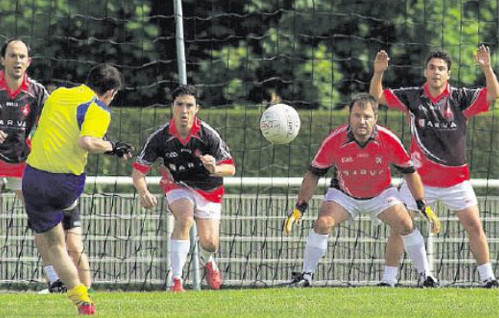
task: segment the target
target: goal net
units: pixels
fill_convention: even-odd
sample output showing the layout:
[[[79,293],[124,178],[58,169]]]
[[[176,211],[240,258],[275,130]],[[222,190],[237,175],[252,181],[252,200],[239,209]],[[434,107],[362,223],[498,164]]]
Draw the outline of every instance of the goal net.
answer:
[[[424,57],[432,49],[442,47],[453,57],[451,84],[476,88],[485,84],[484,76],[472,58],[477,46],[483,42],[491,48],[493,67],[497,67],[497,26],[499,22],[499,1],[436,0],[416,1],[387,0],[383,1],[275,0],[269,1],[183,0],[182,4],[187,80],[202,91],[199,116],[218,130],[231,149],[236,165],[236,176],[227,181],[227,195],[224,200],[220,248],[216,255],[227,286],[278,286],[288,281],[292,271],[300,271],[306,237],[316,217],[327,182],[322,182],[299,229],[290,237],[284,237],[281,227],[288,210],[294,205],[299,182],[323,139],[333,128],[348,121],[345,106],[354,93],[368,91],[374,56],[382,48],[392,57],[383,83],[389,87],[422,85]],[[28,71],[31,77],[48,86],[72,86],[82,83],[90,67],[101,62],[113,63],[124,73],[126,87],[113,102],[111,137],[132,143],[139,150],[147,137],[171,117],[169,94],[179,81],[175,41],[175,15],[172,1],[140,1],[136,0],[82,1],[15,0],[0,2],[0,41],[16,36],[30,43],[33,61]],[[81,202],[85,250],[89,256],[93,282],[110,288],[139,289],[165,288],[168,275],[167,237],[172,229],[158,186],[151,187],[161,199],[157,208],[151,211],[140,209],[130,178],[132,164],[101,156],[90,156],[86,192]],[[319,264],[315,280],[324,285],[372,285],[381,279],[388,228],[362,217],[354,222],[342,224],[330,235],[328,252]],[[467,153],[471,174],[479,200],[480,214],[489,242],[493,270],[499,277],[499,122],[497,109],[471,119],[468,126]],[[0,215],[0,284],[6,289],[40,289],[43,281],[41,265],[21,202],[11,193],[3,192]],[[436,208],[443,222],[443,233],[428,239],[431,263],[436,276],[446,284],[469,285],[479,284],[477,268],[464,230],[452,212],[440,205]],[[299,109],[302,124],[300,135],[289,145],[271,145],[260,135],[258,124],[260,116],[266,106],[280,101]],[[406,120],[401,113],[382,109],[378,122],[392,129],[407,146],[410,137]],[[418,277],[405,257],[400,266],[400,282],[413,285]],[[190,262],[184,271],[186,283],[192,284],[193,273]],[[429,232],[423,219],[416,222],[426,237]],[[158,168],[150,176],[159,176]]]

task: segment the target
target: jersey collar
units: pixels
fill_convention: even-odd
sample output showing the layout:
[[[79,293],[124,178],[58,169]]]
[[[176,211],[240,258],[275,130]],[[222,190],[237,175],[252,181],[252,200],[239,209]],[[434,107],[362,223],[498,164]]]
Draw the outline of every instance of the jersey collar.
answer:
[[[5,89],[11,98],[15,98],[21,91],[25,91],[28,90],[29,84],[29,79],[26,73],[23,75],[23,79],[21,84],[19,88],[15,91],[12,91],[8,85],[5,77],[4,70],[0,70],[0,89]]]
[[[189,141],[191,137],[198,138],[199,138],[199,134],[198,134],[201,129],[201,120],[196,117],[194,119],[193,126],[191,127],[190,134],[184,139],[181,137],[176,128],[173,118],[170,120],[169,125],[169,131],[168,129],[169,134],[177,139],[184,145],[186,145]]]
[[[371,135],[368,139],[364,144],[360,144],[355,138],[351,129],[351,127],[352,126],[348,125],[347,134],[347,139],[346,143],[355,142],[362,148],[366,147],[371,141],[376,141],[376,140],[378,133],[377,125],[374,127]]]
[[[450,95],[450,86],[448,82],[443,92],[439,95],[435,97],[430,94],[429,88],[429,84],[426,82],[423,87],[423,96],[429,98],[432,103],[436,103],[437,102],[441,99]]]

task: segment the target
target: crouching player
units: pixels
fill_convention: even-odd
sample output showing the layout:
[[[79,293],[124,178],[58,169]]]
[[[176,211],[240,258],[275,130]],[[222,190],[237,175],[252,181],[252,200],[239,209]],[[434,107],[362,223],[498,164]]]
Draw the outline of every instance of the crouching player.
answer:
[[[402,236],[405,249],[419,274],[418,285],[422,287],[435,287],[439,282],[430,274],[423,238],[419,230],[415,228],[408,212],[402,203],[397,190],[391,185],[390,164],[402,173],[414,197],[418,203],[421,213],[428,219],[434,232],[440,231],[440,222],[424,201],[424,189],[419,176],[412,164],[410,157],[399,140],[392,132],[381,126],[376,125],[378,116],[377,112],[378,104],[375,98],[367,94],[359,94],[349,104],[349,124],[341,126],[333,131],[323,142],[303,179],[295,209],[289,215],[284,225],[284,233],[288,236],[293,226],[302,216],[317,188],[318,180],[333,166],[335,173],[331,181],[331,185],[324,197],[317,220],[307,239],[302,272],[294,274],[291,286],[308,287],[312,285],[312,277],[321,258],[325,255],[329,236],[335,226],[349,219],[355,219],[359,213],[372,214],[389,225],[393,230]]]

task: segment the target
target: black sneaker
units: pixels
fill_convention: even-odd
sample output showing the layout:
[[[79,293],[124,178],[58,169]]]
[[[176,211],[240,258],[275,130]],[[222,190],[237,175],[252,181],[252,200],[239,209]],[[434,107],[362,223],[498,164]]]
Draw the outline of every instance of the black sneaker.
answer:
[[[375,286],[380,287],[388,287],[392,288],[396,286],[394,285],[393,285],[388,282],[383,280],[383,281],[380,282]]]
[[[292,280],[289,284],[290,287],[302,288],[311,287],[312,283],[312,274],[308,272],[298,273],[300,272],[293,272],[292,275]]]
[[[54,282],[50,284],[49,282],[49,287],[48,289],[50,293],[66,293],[67,291],[67,289],[63,282],[59,279]]]
[[[435,288],[439,287],[439,284],[436,278],[435,278],[431,275],[426,275],[423,273],[421,273],[418,282],[418,287],[425,288]]]
[[[493,279],[489,278],[490,279],[485,280],[483,286],[483,288],[491,289],[494,288],[499,288],[499,281],[498,283],[497,279]]]

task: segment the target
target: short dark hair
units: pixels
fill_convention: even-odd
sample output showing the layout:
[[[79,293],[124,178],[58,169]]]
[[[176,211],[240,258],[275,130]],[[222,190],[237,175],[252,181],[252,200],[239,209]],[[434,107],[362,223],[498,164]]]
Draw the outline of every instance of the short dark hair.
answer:
[[[375,97],[367,93],[359,93],[354,96],[351,101],[349,105],[349,113],[350,113],[354,105],[357,103],[364,107],[368,104],[372,104],[373,112],[376,113],[378,112],[378,102]]]
[[[445,51],[441,49],[436,49],[438,50],[431,51],[428,55],[426,59],[425,68],[427,67],[430,60],[434,58],[438,58],[444,60],[446,63],[449,71],[451,68],[452,63],[450,55]]]
[[[198,92],[197,88],[193,85],[186,84],[182,84],[173,90],[172,95],[171,93],[172,102],[179,96],[185,95],[189,95],[193,96],[196,100],[196,104],[197,103],[198,97]]]
[[[103,95],[105,93],[110,90],[119,90],[123,87],[124,83],[122,76],[118,69],[113,66],[109,64],[103,63],[95,66],[90,70],[85,83],[87,86],[99,95]]]
[[[28,55],[29,57],[30,55],[31,49],[29,45],[29,44],[19,38],[10,38],[6,40],[2,46],[1,51],[1,56],[5,58],[7,48],[10,43],[18,41],[23,43],[27,47]]]

